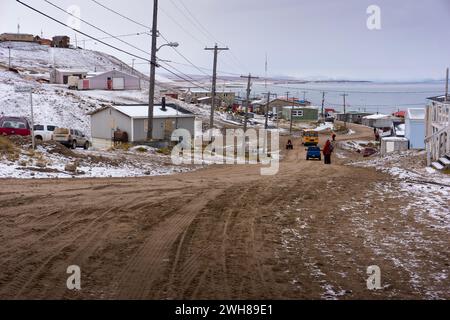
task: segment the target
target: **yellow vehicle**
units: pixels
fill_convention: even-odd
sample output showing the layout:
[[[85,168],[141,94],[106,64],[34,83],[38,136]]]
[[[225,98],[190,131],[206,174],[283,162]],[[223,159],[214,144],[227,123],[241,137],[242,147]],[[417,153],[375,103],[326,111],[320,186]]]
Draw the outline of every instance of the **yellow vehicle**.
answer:
[[[319,143],[319,135],[317,131],[310,129],[304,129],[302,133],[302,144],[306,146],[307,145],[318,145]]]

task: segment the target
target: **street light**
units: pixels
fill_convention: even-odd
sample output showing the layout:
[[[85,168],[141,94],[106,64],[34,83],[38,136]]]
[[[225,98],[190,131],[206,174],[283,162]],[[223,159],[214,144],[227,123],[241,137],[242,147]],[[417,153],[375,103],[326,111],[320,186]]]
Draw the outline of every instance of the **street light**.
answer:
[[[149,91],[149,104],[148,119],[147,136],[147,140],[150,141],[153,139],[153,113],[155,93],[155,76],[157,64],[157,60],[156,53],[162,48],[166,46],[175,48],[179,46],[179,42],[170,42],[162,45],[157,48],[157,32],[152,32],[152,46],[150,66]],[[156,0],[154,2],[154,9],[153,30],[157,30],[157,15],[158,1]]]
[[[160,49],[166,46],[176,48],[180,45],[179,44],[178,42],[169,42],[171,43],[167,43],[162,45],[158,48],[157,49],[156,51],[158,52]]]
[[[35,145],[34,126],[34,120],[33,101],[33,95],[32,97],[33,89],[35,89],[31,86],[16,86],[15,88],[15,92],[20,93],[29,93],[30,95],[30,100],[31,120],[31,128],[32,142],[32,146],[33,150],[35,149]]]

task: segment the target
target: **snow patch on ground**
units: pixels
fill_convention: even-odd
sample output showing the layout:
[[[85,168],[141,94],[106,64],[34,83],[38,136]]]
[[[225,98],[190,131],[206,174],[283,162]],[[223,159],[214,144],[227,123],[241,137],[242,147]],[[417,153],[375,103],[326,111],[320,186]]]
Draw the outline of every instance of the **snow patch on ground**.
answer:
[[[153,149],[131,149],[128,151],[119,150],[109,151],[99,151],[77,150],[73,151],[73,155],[65,155],[52,152],[51,148],[42,146],[38,146],[35,152],[30,152],[22,149],[17,159],[13,160],[0,156],[0,179],[5,178],[27,179],[58,178],[104,178],[137,177],[163,175],[167,175],[191,171],[202,167],[190,165],[180,166],[172,164],[170,157],[165,155],[159,154]],[[67,167],[75,165],[75,170],[69,170]]]

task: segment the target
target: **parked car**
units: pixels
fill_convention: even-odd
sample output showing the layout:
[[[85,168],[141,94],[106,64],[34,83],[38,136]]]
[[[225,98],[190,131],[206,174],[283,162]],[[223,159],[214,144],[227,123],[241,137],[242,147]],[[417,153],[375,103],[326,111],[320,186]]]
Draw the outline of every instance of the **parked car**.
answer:
[[[48,141],[53,140],[53,134],[57,126],[52,125],[48,125],[36,124],[38,125],[34,125],[34,135],[36,140],[44,141]]]
[[[87,137],[80,131],[75,129],[63,128],[56,128],[53,134],[53,139],[58,142],[70,148],[75,149],[78,147],[82,147],[86,150],[90,147],[90,143]]]
[[[309,146],[307,150],[306,160],[315,159],[321,160],[321,149],[317,146]]]
[[[23,117],[1,117],[0,120],[0,135],[11,135],[30,136],[31,134],[31,127],[27,119]]]

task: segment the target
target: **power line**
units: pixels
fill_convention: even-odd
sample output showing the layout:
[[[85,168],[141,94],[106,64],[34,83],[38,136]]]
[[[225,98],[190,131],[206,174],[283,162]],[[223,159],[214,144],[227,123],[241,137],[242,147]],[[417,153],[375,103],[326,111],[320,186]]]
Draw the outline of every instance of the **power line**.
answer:
[[[161,7],[160,8],[161,12],[162,12],[176,25],[188,35],[193,39],[203,46],[205,43],[200,40],[190,32],[184,27],[174,18],[165,10]]]
[[[48,0],[43,0],[47,3],[61,11],[83,22],[97,30],[108,35],[109,36],[143,53],[148,54],[148,52],[143,50],[132,44],[121,39],[102,29],[85,20],[84,20],[77,16],[69,12],[57,5],[53,3]]]
[[[151,30],[152,28],[141,23],[117,11],[112,9],[96,0],[91,0],[91,1],[113,13],[133,23]],[[201,72],[205,73],[199,69],[194,63],[180,52],[180,51],[173,47],[170,47],[187,62],[195,68]],[[159,35],[167,42],[169,42],[167,38],[161,33],[159,31]],[[179,24],[178,21],[174,20],[170,15],[169,17],[177,24]],[[160,10],[165,13],[166,12],[162,9],[164,8],[159,7]],[[180,24],[180,26],[184,31],[185,29]],[[168,15],[167,12],[166,15]]]
[[[118,15],[127,20],[143,27],[147,29],[151,30],[152,28],[146,25],[128,17],[118,12],[95,0],[90,0],[100,6],[117,15]]]
[[[204,74],[208,76],[210,76],[207,74],[197,66],[190,60],[185,56],[177,49],[175,47],[171,47],[175,52],[187,62],[188,62],[188,64],[192,66],[199,71]],[[170,42],[162,35],[161,35],[163,39],[167,42]]]
[[[80,30],[74,28],[47,14],[25,3],[20,0],[15,0],[20,4],[46,17],[51,20],[68,28],[100,43],[111,48],[128,55],[147,62],[152,63],[149,59],[140,56],[122,49],[103,41]],[[175,76],[187,82],[192,84],[196,87],[200,88],[205,89],[205,88],[198,84],[177,74],[171,70],[163,66],[159,66],[163,69]]]
[[[210,36],[211,40],[215,40],[213,41],[220,43],[218,44],[225,45],[219,41],[210,33],[208,29],[204,27],[201,23],[193,14],[190,10],[184,3],[182,0],[179,0],[179,2],[185,9],[188,13],[200,27],[202,29],[203,29],[206,34]]]
[[[114,38],[122,38],[126,37],[139,36],[144,35],[148,36],[151,35],[147,32],[136,32],[138,33],[134,33],[119,35],[117,35],[109,37],[102,37],[98,39],[102,40],[106,40]],[[83,41],[87,42],[90,41],[94,41],[91,39],[82,39],[78,41],[84,42]]]
[[[205,39],[206,38],[207,39],[209,38],[208,34],[203,31],[202,29],[198,27],[194,21],[181,9],[180,8],[173,0],[170,0],[170,1],[173,5],[186,19],[191,24],[204,35],[206,35]]]

